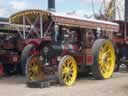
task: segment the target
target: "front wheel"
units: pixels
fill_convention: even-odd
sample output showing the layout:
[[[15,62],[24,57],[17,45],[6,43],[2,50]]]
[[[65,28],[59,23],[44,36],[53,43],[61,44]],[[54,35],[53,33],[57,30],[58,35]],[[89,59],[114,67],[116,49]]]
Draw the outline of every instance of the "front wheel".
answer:
[[[107,79],[111,77],[115,67],[115,52],[112,44],[111,41],[103,39],[98,39],[100,40],[96,40],[94,44],[92,49],[94,58],[94,63],[92,67],[93,76],[97,79]]]
[[[63,57],[60,62],[58,68],[58,73],[59,81],[61,85],[72,86],[70,85],[74,84],[75,80],[76,82],[77,72],[77,64],[75,60],[72,56],[67,55]]]
[[[26,77],[28,81],[39,81],[43,80],[44,72],[43,73],[42,60],[41,62],[40,57],[35,55],[36,56],[33,56],[29,57],[29,58],[26,65]]]

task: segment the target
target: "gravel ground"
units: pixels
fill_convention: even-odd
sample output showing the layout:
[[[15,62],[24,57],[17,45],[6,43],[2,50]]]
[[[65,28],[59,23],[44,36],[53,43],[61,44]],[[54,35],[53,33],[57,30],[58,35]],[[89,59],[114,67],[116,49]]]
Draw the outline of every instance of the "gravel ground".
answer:
[[[85,77],[79,78],[75,84],[73,86],[69,87],[59,86],[59,85],[48,87],[50,88],[41,88],[43,89],[37,88],[27,88],[25,84],[25,78],[23,77],[18,76],[4,77],[0,79],[0,96],[128,96],[128,71],[120,71],[122,72],[114,73],[111,79],[105,80],[95,80],[91,77]]]

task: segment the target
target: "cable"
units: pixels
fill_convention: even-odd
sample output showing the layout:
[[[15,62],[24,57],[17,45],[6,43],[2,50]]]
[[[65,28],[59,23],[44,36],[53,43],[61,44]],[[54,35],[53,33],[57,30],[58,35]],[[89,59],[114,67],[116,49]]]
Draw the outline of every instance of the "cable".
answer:
[[[105,7],[105,0],[102,0],[102,2],[101,6],[99,10],[100,14],[102,14],[102,9],[104,5],[104,12],[106,8]]]
[[[92,5],[92,10],[95,17],[95,15],[94,4],[94,0],[91,0],[92,2],[91,1]]]

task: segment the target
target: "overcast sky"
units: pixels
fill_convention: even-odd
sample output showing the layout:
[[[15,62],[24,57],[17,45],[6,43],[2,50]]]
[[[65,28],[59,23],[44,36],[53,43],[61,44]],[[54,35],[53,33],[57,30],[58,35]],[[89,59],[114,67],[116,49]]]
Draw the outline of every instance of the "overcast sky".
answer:
[[[47,8],[47,0],[0,0],[0,17],[8,17],[18,11],[28,9],[42,9],[46,10]],[[56,0],[56,11],[59,12],[66,12],[77,11],[77,12],[82,14],[83,13],[89,14],[89,15],[93,14],[92,7],[92,1],[94,1],[94,8],[95,10],[93,11],[98,12],[101,6],[101,4],[102,0]],[[106,0],[106,2],[110,1],[111,0]]]

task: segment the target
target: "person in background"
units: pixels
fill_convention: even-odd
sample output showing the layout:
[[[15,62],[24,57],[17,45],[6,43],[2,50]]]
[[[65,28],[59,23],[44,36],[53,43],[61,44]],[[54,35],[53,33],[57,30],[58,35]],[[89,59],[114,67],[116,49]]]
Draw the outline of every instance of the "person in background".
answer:
[[[55,38],[54,38],[56,42],[58,41],[57,37],[58,38],[59,31],[59,27],[60,26],[56,25],[54,27],[54,34]]]

